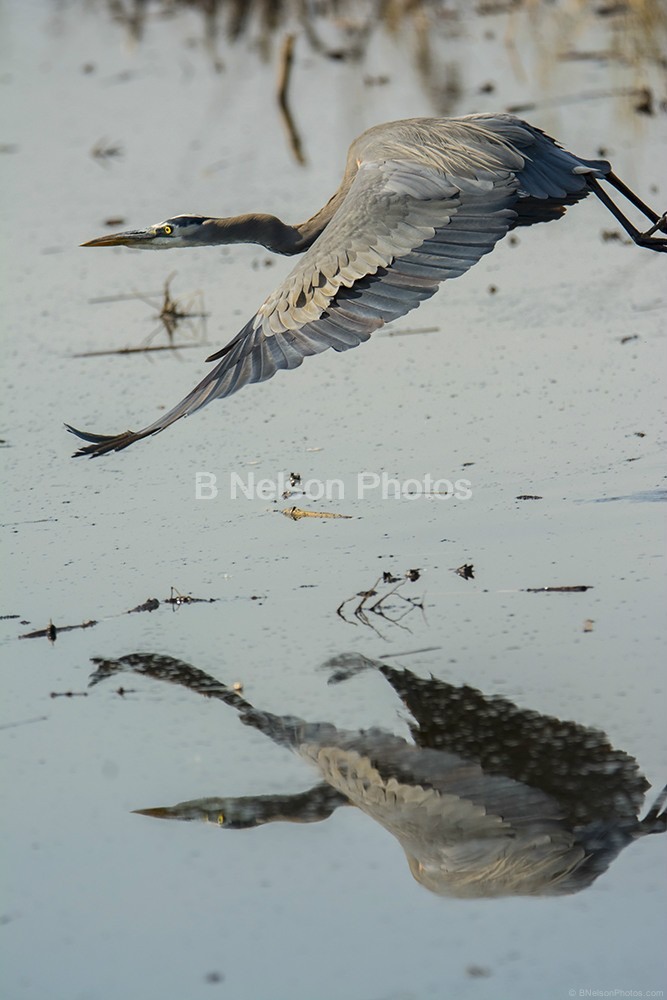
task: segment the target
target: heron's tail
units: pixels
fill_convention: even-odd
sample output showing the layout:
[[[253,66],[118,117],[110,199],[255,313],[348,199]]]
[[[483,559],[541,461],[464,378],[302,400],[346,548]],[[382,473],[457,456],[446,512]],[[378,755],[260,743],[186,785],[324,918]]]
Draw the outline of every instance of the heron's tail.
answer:
[[[115,451],[120,451],[143,438],[159,432],[162,428],[152,430],[148,428],[142,431],[136,432],[129,430],[117,435],[99,435],[81,431],[65,423],[68,431],[82,440],[91,443],[76,451],[73,457],[79,457],[83,456],[96,457]]]

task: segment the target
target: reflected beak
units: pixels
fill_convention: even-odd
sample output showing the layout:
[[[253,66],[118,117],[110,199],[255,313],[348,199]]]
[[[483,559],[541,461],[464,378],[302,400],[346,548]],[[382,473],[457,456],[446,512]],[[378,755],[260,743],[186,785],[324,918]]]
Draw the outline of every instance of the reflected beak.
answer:
[[[140,248],[152,247],[156,234],[154,230],[145,230],[143,231],[130,231],[106,235],[91,240],[81,244],[82,247],[98,247],[121,246]]]

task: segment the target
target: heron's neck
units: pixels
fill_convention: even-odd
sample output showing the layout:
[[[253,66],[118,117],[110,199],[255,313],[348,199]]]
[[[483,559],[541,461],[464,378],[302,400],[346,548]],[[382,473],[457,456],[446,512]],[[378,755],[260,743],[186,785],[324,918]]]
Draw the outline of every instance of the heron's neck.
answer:
[[[201,238],[202,244],[215,245],[223,245],[235,243],[256,243],[275,253],[286,254],[297,253],[306,248],[300,245],[302,241],[298,228],[284,223],[275,216],[260,214],[247,214],[235,217],[208,219],[202,228]]]
[[[324,206],[308,220],[293,227],[299,237],[299,244],[297,249],[291,252],[301,252],[307,249],[325,229],[340,206],[348,192],[358,168],[357,160],[349,154],[345,172],[339,188]]]
[[[326,227],[339,207],[348,191],[357,167],[356,161],[350,159],[340,187],[324,206],[308,220],[293,226],[283,222],[275,216],[263,214],[249,214],[228,218],[214,218],[207,220],[202,229],[201,242],[209,244],[256,243],[275,253],[290,255],[303,252],[309,248]]]

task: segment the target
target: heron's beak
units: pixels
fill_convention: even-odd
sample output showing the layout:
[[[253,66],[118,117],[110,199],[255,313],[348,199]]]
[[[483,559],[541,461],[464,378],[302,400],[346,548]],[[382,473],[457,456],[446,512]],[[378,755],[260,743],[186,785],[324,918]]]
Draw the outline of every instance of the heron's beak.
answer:
[[[156,807],[147,809],[131,810],[135,814],[143,815],[157,818],[165,818],[163,819],[175,818],[172,809],[168,807]]]
[[[102,236],[81,244],[82,247],[97,247],[124,246],[136,248],[147,248],[152,246],[156,235],[154,230],[151,229],[142,231],[129,231]]]

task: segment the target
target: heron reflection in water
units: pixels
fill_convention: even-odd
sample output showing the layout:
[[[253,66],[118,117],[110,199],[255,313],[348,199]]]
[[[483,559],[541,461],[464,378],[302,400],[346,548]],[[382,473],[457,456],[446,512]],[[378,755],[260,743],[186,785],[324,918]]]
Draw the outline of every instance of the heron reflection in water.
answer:
[[[224,218],[182,214],[143,230],[107,235],[82,244],[89,247],[181,248],[253,242],[281,255],[305,254],[231,342],[206,360],[219,363],[182,401],[143,429],[111,436],[68,429],[88,443],[75,454],[95,456],[124,449],[140,439],[156,434],[215,399],[229,396],[246,385],[270,379],[278,370],[299,368],[305,357],[328,350],[345,351],[365,341],[382,325],[406,314],[436,292],[441,282],[462,275],[513,228],[558,219],[568,206],[594,192],[637,245],[660,252],[667,252],[667,215],[659,216],[619,179],[605,160],[585,160],[563,149],[539,129],[508,114],[479,114],[446,119],[422,118],[387,123],[370,128],[351,144],[341,185],[323,208],[302,224],[288,225],[272,215],[253,214]],[[602,185],[603,180],[627,199],[651,224],[642,232],[619,209]]]
[[[136,810],[150,817],[184,820],[204,819],[224,828],[249,828],[273,821],[313,822],[325,819],[339,806],[353,804],[393,834],[404,849],[411,872],[420,884],[439,895],[463,898],[571,894],[589,886],[630,842],[667,829],[666,787],[641,821],[638,817],[649,785],[631,756],[613,748],[603,732],[520,708],[505,699],[486,696],[476,689],[418,677],[380,662],[349,655],[328,662],[334,680],[341,680],[362,669],[374,668],[386,678],[410,712],[412,742],[378,729],[343,731],[328,723],[312,723],[255,709],[243,696],[195,667],[167,656],[139,653],[112,660],[96,659],[91,685],[123,669],[182,685],[202,695],[221,700],[238,712],[240,721],[300,755],[318,770],[321,781],[308,791],[292,795],[202,798],[165,807]]]

